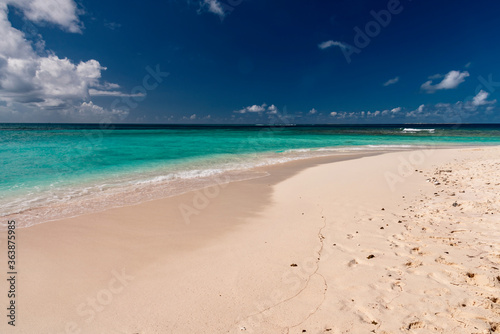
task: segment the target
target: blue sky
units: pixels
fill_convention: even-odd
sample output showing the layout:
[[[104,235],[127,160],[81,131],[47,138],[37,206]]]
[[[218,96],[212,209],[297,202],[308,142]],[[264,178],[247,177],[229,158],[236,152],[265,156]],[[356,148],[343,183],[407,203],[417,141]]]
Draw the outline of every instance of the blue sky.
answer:
[[[153,123],[246,123],[449,123],[500,122],[500,69],[497,62],[500,57],[500,2],[492,0],[467,1],[463,0],[426,1],[422,0],[381,1],[351,0],[326,1],[312,0],[178,0],[127,2],[87,0],[0,0],[0,58],[0,122],[100,122]]]

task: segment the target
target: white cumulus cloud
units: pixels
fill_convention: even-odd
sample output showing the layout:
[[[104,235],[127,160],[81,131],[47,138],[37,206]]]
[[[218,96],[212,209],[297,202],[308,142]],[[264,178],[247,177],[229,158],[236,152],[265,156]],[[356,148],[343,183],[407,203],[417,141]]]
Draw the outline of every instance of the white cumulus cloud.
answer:
[[[233,112],[242,114],[249,113],[261,113],[265,111],[267,107],[267,104],[263,103],[265,104],[260,105],[256,105],[248,106],[244,108],[239,110],[236,110]],[[274,105],[273,106],[274,108]]]
[[[220,1],[218,0],[202,0],[200,4],[200,11],[207,11],[214,14],[219,16],[222,20],[226,15],[226,13]]]
[[[462,72],[453,70],[446,74],[441,82],[433,84],[433,80],[443,77],[439,74],[429,77],[432,79],[422,84],[421,89],[429,93],[433,93],[439,90],[444,90],[453,89],[457,88],[460,84],[464,82],[466,78],[470,76],[469,72],[465,71]]]
[[[142,93],[129,94],[118,91],[101,90],[93,89],[89,89],[89,95],[92,96],[106,96],[125,97],[144,97],[145,95],[146,94]]]
[[[268,110],[268,114],[277,114],[278,110],[276,106],[274,104],[270,106],[269,106],[267,110]]]
[[[498,101],[494,100],[488,101],[487,98],[489,97],[489,93],[483,90],[481,90],[473,99],[471,103],[472,105],[477,107],[480,106],[491,104],[494,104]]]
[[[441,122],[454,123],[461,123],[473,117],[481,117],[487,115],[493,109],[497,101],[495,100],[488,100],[489,93],[482,90],[470,100],[462,101],[458,101],[455,103],[439,103],[432,105],[421,105],[415,110],[410,111],[406,113],[406,117],[423,119],[427,118],[440,120]]]
[[[338,41],[328,40],[329,41],[325,41],[319,44],[318,43],[318,48],[320,48],[322,50],[335,46],[339,47],[343,49],[347,49],[348,47],[347,45],[343,43]]]
[[[243,114],[252,113],[256,114],[261,115],[265,113],[269,115],[274,115],[278,114],[278,108],[273,104],[268,106],[266,103],[264,103],[260,105],[252,105],[238,110],[234,110],[233,112],[239,114]]]
[[[0,117],[16,115],[16,109],[22,110],[22,114],[35,113],[42,114],[47,111],[58,110],[62,117],[71,120],[71,116],[80,117],[84,115],[103,115],[107,112],[111,116],[124,115],[116,110],[106,110],[94,104],[90,99],[91,93],[103,96],[107,93],[99,93],[102,89],[106,90],[119,88],[118,84],[106,83],[100,83],[102,71],[107,69],[94,59],[85,61],[75,62],[65,57],[61,58],[49,50],[46,50],[43,41],[37,41],[36,50],[23,32],[13,27],[8,18],[9,9],[13,7],[18,8],[26,20],[38,23],[52,24],[66,31],[80,33],[82,26],[78,18],[76,3],[72,0],[0,0],[0,57],[0,101],[4,102],[5,106],[0,113]],[[112,92],[107,95],[114,96]],[[37,37],[41,39],[39,33]]]
[[[399,82],[399,76],[396,77],[391,79],[390,79],[383,84],[383,86],[387,86],[395,84],[398,82]]]
[[[56,25],[65,30],[76,33],[81,32],[82,26],[77,14],[78,10],[75,2],[71,0],[1,0],[6,5],[11,5],[21,10],[27,19],[33,22],[40,23],[48,23]]]

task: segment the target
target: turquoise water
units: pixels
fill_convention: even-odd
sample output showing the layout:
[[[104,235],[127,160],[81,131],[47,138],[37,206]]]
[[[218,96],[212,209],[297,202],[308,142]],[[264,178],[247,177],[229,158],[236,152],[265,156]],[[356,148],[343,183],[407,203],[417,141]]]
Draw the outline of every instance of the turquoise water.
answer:
[[[0,198],[0,208],[2,216],[21,213],[45,207],[45,211],[38,212],[41,221],[48,216],[48,207],[60,206],[71,201],[73,208],[63,208],[67,214],[77,214],[76,206],[93,206],[80,200],[99,194],[109,195],[109,204],[114,201],[117,194],[133,194],[126,203],[140,202],[141,197],[152,198],[176,193],[206,184],[207,179],[226,173],[237,174],[240,179],[252,177],[251,168],[311,157],[329,155],[352,151],[403,149],[422,146],[465,145],[500,145],[500,125],[463,125],[459,127],[430,125],[422,126],[409,125],[383,126],[297,126],[289,127],[227,126],[193,127],[184,126],[116,125],[107,128],[92,125],[0,124],[0,155],[2,159]],[[153,194],[145,188],[161,185],[162,194]]]

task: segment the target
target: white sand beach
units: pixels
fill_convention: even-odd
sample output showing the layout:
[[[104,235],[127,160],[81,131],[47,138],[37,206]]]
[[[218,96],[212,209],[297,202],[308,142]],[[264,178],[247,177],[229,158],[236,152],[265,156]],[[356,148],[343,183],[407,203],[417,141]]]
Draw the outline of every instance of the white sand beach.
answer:
[[[271,168],[268,177],[222,185],[178,196],[37,225],[18,230],[18,272],[17,323],[14,330],[1,321],[0,333],[300,333],[494,333],[500,330],[500,147],[484,147],[396,152],[330,163],[325,160],[313,160]],[[5,245],[7,233],[1,232],[1,244]],[[0,291],[7,291],[7,282],[2,280]]]

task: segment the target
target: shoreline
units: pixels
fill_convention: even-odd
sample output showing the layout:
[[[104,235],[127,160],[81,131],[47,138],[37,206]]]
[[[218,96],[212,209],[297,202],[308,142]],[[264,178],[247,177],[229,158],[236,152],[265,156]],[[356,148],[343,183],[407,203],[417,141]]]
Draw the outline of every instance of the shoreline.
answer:
[[[59,220],[77,217],[83,215],[102,212],[111,209],[136,205],[150,201],[172,197],[214,186],[220,188],[222,184],[250,180],[269,176],[269,171],[287,167],[296,164],[305,168],[309,165],[315,165],[315,161],[321,161],[325,163],[337,161],[343,157],[348,156],[360,157],[395,152],[411,151],[425,149],[451,149],[477,147],[482,146],[454,145],[440,145],[433,147],[426,146],[384,145],[372,150],[364,146],[349,146],[331,149],[336,152],[328,155],[297,157],[291,160],[276,162],[245,169],[230,170],[206,177],[197,177],[186,180],[149,182],[140,181],[145,184],[137,189],[137,185],[131,185],[119,192],[118,189],[76,197],[67,201],[61,201],[20,211],[2,216],[2,220],[17,220],[25,222],[22,228]],[[7,225],[2,222],[0,226],[0,230],[4,230]],[[303,149],[310,152],[317,152],[318,148],[314,149]],[[275,153],[275,158],[280,157],[279,153]],[[161,176],[163,179],[169,175]],[[182,184],[187,182],[187,186]]]
[[[491,223],[498,211],[495,193],[490,194],[493,215],[482,217],[486,225],[475,227],[468,223],[469,213],[461,215],[459,209],[482,209],[465,203],[470,190],[480,192],[486,182],[481,181],[463,195],[457,191],[452,197],[450,188],[469,174],[489,166],[482,161],[498,161],[498,147],[441,150],[439,155],[416,151],[401,151],[333,162],[308,160],[273,167],[268,177],[230,183],[211,194],[207,205],[194,206],[196,192],[32,226],[19,231],[21,285],[19,299],[19,332],[62,333],[162,333],[205,332],[228,333],[245,332],[300,333],[304,330],[315,333],[338,332],[350,328],[360,332],[396,332],[404,328],[440,328],[446,332],[467,333],[475,326],[479,334],[497,320],[493,317],[498,307],[486,305],[486,297],[495,297],[489,291],[500,286],[492,274],[484,274],[487,260],[468,260],[466,251],[486,248],[488,261],[495,261],[500,245],[493,237],[500,234],[500,227]],[[488,231],[493,249],[489,251],[478,236],[465,238],[466,233],[445,231],[450,227],[421,220],[423,216],[435,219],[451,208],[469,230]],[[446,166],[463,178],[454,178],[433,173],[435,166]],[[197,212],[185,222],[180,206],[191,203]],[[490,187],[500,182],[498,175],[488,174]],[[408,175],[400,174],[405,160],[418,171],[404,168]],[[465,165],[477,163],[477,170],[461,170]],[[440,186],[425,180],[432,177],[439,178]],[[455,271],[460,273],[459,287],[449,281],[458,277]],[[479,320],[467,314],[477,314],[489,321]],[[463,238],[468,248],[461,247],[458,238]],[[456,313],[464,302],[466,312]],[[475,296],[476,291],[483,291],[484,297]],[[453,200],[462,206],[452,207]],[[455,317],[465,324],[463,329]],[[6,233],[0,232],[1,241]]]
[[[2,220],[11,220],[28,221],[29,225],[20,227],[24,228],[59,220],[74,218],[84,215],[103,212],[107,210],[138,205],[152,201],[174,197],[212,187],[223,188],[226,184],[264,178],[271,176],[270,171],[283,169],[287,170],[293,168],[303,169],[314,165],[318,162],[325,163],[340,161],[344,159],[348,159],[387,153],[392,151],[375,150],[368,151],[339,152],[331,155],[306,157],[293,160],[239,170],[231,170],[207,177],[200,177],[192,179],[193,184],[185,190],[181,188],[169,194],[170,182],[156,184],[152,182],[144,193],[136,195],[137,190],[131,188],[126,192],[130,198],[121,203],[115,201],[120,200],[121,194],[94,194],[89,197],[78,198],[74,201],[55,203],[49,206],[43,206],[25,210],[18,213],[1,216]],[[83,211],[62,214],[66,209],[77,206]],[[102,204],[102,198],[110,196],[111,203]],[[412,149],[406,148],[401,151],[408,151]]]

